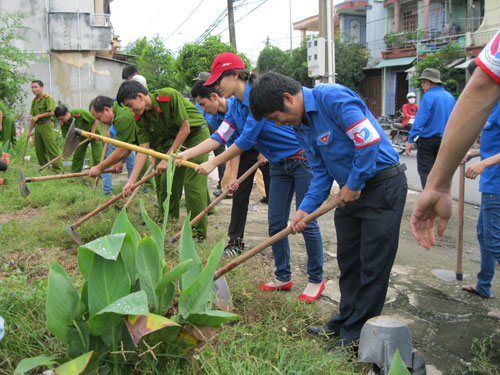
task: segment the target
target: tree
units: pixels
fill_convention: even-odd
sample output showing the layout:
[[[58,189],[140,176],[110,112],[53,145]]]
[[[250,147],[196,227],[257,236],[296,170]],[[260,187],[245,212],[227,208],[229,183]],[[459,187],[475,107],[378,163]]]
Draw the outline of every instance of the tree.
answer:
[[[192,80],[197,77],[201,71],[210,72],[213,60],[220,54],[224,52],[231,52],[236,54],[241,57],[248,70],[251,70],[251,64],[249,59],[243,54],[237,52],[231,44],[221,42],[220,36],[211,36],[206,38],[201,45],[194,44],[192,43],[184,44],[179,53],[177,59],[177,80],[185,86],[192,87]]]
[[[306,43],[304,43],[299,47],[292,50],[292,54],[290,55],[289,51],[283,51],[277,47],[270,45],[268,41],[265,48],[260,52],[257,63],[257,69],[260,74],[271,71],[281,73],[290,76],[305,86],[311,87],[312,83],[312,79],[308,77],[307,58],[307,50]]]
[[[25,16],[20,13],[14,13],[0,17],[0,100],[4,100],[10,105],[21,105],[27,94],[22,90],[21,85],[30,81],[32,77],[28,69],[31,62],[39,60],[37,56],[32,54],[26,53],[13,45],[14,40],[25,40],[22,33],[29,28],[22,25],[21,21]]]
[[[150,40],[144,37],[128,44],[125,48],[125,52],[136,56],[131,61],[137,65],[139,73],[147,79],[149,90],[155,90],[160,88],[169,87],[182,90],[184,86],[176,80],[176,67],[175,60],[171,51],[165,47],[162,39],[157,35]]]
[[[365,76],[363,69],[367,65],[368,59],[368,50],[364,47],[357,43],[345,43],[340,40],[340,38],[335,38],[335,70],[337,74],[336,78],[336,82],[348,87],[354,91],[359,92],[359,87],[361,82]]]
[[[439,70],[441,74],[441,80],[444,84],[445,89],[450,91],[457,99],[465,82],[464,71],[456,68],[448,68],[448,65],[457,60],[466,56],[466,52],[456,43],[450,43],[439,51],[429,54],[423,58],[421,58],[415,66],[417,76],[413,77],[413,84],[418,87],[421,84],[418,78],[425,68],[433,68]]]

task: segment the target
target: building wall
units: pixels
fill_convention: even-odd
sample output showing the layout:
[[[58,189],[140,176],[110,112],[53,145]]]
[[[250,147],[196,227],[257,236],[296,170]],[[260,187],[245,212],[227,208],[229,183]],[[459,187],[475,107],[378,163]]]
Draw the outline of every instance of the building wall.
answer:
[[[345,14],[341,16],[341,32],[343,33],[344,41],[351,42],[359,43],[364,46],[366,42],[366,17],[360,16],[356,16]],[[353,21],[359,23],[359,37],[351,34],[351,25]]]
[[[366,15],[366,44],[369,51],[369,58],[367,66],[369,68],[374,68],[382,59],[381,53],[385,48],[384,36],[387,32],[387,24],[385,19],[386,15],[386,11],[383,2],[380,1],[370,0]]]

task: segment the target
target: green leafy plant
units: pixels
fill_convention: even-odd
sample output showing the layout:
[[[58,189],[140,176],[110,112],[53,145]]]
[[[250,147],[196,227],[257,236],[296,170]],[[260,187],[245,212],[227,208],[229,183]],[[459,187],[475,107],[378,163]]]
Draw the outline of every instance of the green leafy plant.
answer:
[[[213,274],[223,252],[223,240],[214,248],[203,268],[196,251],[190,224],[189,215],[184,224],[179,249],[179,264],[170,270],[165,261],[164,244],[168,215],[168,202],[166,198],[164,223],[161,228],[151,220],[141,201],[141,213],[152,235],[142,238],[130,222],[125,209],[121,211],[114,223],[111,233],[78,248],[78,266],[84,281],[79,292],[62,266],[54,260],[49,272],[46,310],[47,328],[51,333],[67,346],[68,356],[74,359],[55,369],[55,374],[72,374],[89,373],[101,367],[105,373],[111,372],[115,374],[126,373],[127,363],[120,360],[119,353],[125,349],[131,351],[146,335],[161,330],[166,341],[183,346],[183,340],[174,340],[183,324],[218,326],[226,321],[238,319],[237,315],[211,309],[213,296]],[[19,375],[39,365],[54,367],[53,357],[40,357],[21,361],[16,370]],[[176,281],[180,277],[180,293],[177,316],[165,317],[174,304]],[[169,198],[175,166],[169,161],[167,180],[167,192]]]

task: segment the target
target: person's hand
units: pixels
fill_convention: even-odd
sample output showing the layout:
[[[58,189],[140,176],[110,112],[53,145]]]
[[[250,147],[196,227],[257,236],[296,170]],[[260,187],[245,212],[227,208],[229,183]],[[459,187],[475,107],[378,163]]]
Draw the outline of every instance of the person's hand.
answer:
[[[208,161],[201,164],[196,168],[196,172],[197,172],[204,175],[208,175],[217,167],[212,161]]]
[[[465,175],[466,175],[467,178],[474,179],[482,173],[486,168],[485,163],[484,165],[483,161],[481,161],[474,164],[469,167],[468,168]]]
[[[38,114],[37,116],[33,116],[30,121],[31,122],[31,126],[35,126],[34,125],[37,121],[39,119]]]
[[[306,229],[307,225],[305,222],[301,221],[308,213],[300,209],[296,211],[296,212],[292,218],[290,223],[290,227],[292,231],[293,234],[300,233],[304,231]]]
[[[406,142],[405,147],[405,151],[406,155],[410,156],[411,154],[411,152],[413,144],[409,142]]]
[[[123,169],[123,162],[120,162],[116,163],[113,167],[113,168],[116,174],[118,174],[122,173]]]
[[[260,153],[259,153],[258,157],[258,161],[262,164],[266,164],[268,163],[268,159]]]
[[[159,174],[160,174],[164,173],[167,169],[168,168],[168,164],[167,160],[163,160],[157,164],[156,168],[156,172]]]
[[[176,160],[175,160],[178,167],[180,167],[182,162],[182,161],[186,161],[188,160],[188,156],[185,151],[183,152],[179,152],[176,157]]]
[[[27,133],[27,138],[31,137],[32,133],[33,132],[29,131]]]
[[[132,187],[134,182],[128,181],[127,182],[122,189],[122,192],[124,196],[129,196],[132,192],[131,186]]]
[[[239,188],[239,184],[237,182],[237,178],[231,178],[228,185],[230,190],[232,190],[234,192]]]
[[[97,165],[93,167],[89,170],[89,176],[92,177],[97,177],[101,175],[102,174],[102,170],[100,166],[98,165]]]
[[[347,185],[344,185],[341,189],[339,193],[337,193],[336,197],[340,197],[340,206],[344,206],[350,202],[356,201],[360,197],[361,193],[361,191],[354,191],[350,189]]]
[[[414,236],[421,245],[428,250],[435,245],[435,228],[436,218],[439,217],[437,228],[437,235],[442,236],[446,228],[452,212],[452,199],[450,189],[439,191],[427,187],[419,196],[413,208],[410,223],[411,229]]]

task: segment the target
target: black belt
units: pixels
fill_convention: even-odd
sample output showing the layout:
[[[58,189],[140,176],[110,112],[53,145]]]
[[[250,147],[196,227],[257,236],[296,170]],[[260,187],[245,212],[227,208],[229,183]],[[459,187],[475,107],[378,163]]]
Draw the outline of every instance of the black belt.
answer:
[[[194,133],[193,134],[198,132],[205,128],[207,128],[207,124],[203,124],[203,125],[195,127],[191,127],[190,129],[190,133]]]
[[[371,185],[385,180],[396,176],[404,172],[407,168],[405,164],[400,164],[399,162],[385,169],[366,181],[365,186]]]
[[[39,120],[38,119],[37,124],[41,124],[45,123],[54,122],[54,120],[50,120],[50,119],[48,120]]]

